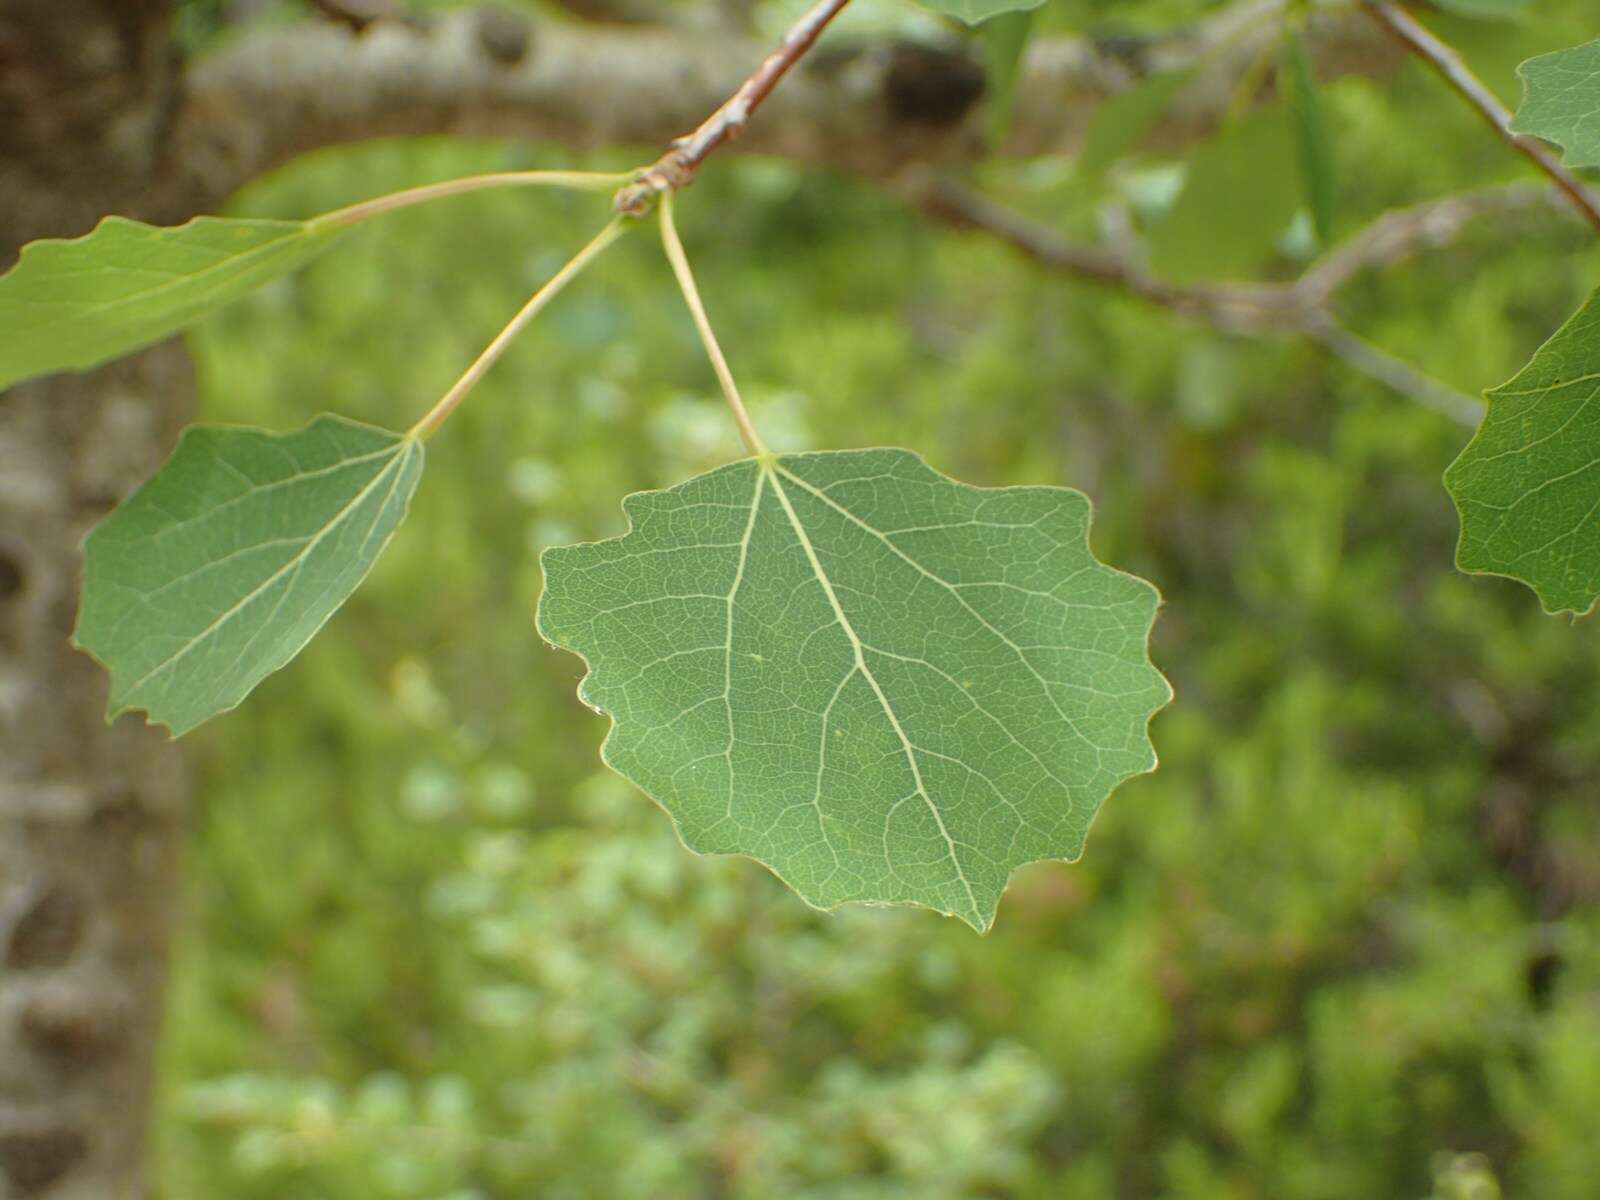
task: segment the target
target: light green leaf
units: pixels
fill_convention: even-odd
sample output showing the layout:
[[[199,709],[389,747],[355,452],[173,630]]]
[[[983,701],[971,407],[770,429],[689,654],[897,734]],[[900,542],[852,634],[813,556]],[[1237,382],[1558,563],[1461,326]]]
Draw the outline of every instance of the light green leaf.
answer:
[[[1508,20],[1519,18],[1527,8],[1528,0],[1431,0],[1435,7],[1462,17],[1496,20]]]
[[[1600,595],[1600,296],[1599,292],[1539,350],[1517,377],[1486,394],[1490,404],[1478,432],[1444,476],[1462,519],[1456,564],[1462,571],[1509,576],[1533,587],[1547,612],[1589,612]]]
[[[619,539],[546,551],[539,627],[546,638],[585,657],[589,668],[579,695],[614,720],[603,758],[664,806],[691,850],[756,857],[817,907],[851,902],[923,904],[987,929],[1012,869],[1031,860],[1077,858],[1101,800],[1122,781],[1156,765],[1146,725],[1171,692],[1148,658],[1147,639],[1159,598],[1151,585],[1098,563],[1088,548],[1090,504],[1078,491],[1043,487],[980,489],[947,479],[905,450],[877,449],[741,461],[671,488],[626,499],[632,531]]]
[[[1511,126],[1515,132],[1537,136],[1563,146],[1565,165],[1576,168],[1600,165],[1600,38],[1576,47],[1531,58],[1517,67],[1526,93]]]
[[[199,217],[179,227],[160,228],[113,216],[79,239],[38,241],[25,246],[16,265],[0,279],[0,389],[39,374],[87,368],[171,335],[271,279],[294,269],[334,243],[340,227],[310,222]]]
[[[1193,79],[1193,72],[1185,70],[1149,75],[1127,90],[1110,97],[1097,106],[1091,119],[1077,163],[1078,170],[1090,178],[1097,175],[1118,158],[1132,150],[1154,127],[1179,93]]]
[[[423,445],[411,438],[325,414],[297,432],[281,435],[245,428],[193,426],[161,469],[91,532],[85,543],[86,563],[82,602],[74,640],[111,670],[109,716],[138,707],[177,736],[239,703],[261,680],[290,661],[355,590],[405,515],[423,467]]]
[[[1015,106],[1016,90],[1022,60],[1033,29],[1035,13],[1031,11],[1020,11],[1003,15],[991,21],[984,27],[983,34],[987,88],[987,131],[990,144],[999,147],[1009,130]]]
[[[1167,278],[1180,282],[1249,274],[1267,256],[1299,207],[1300,191],[1293,166],[1295,144],[1285,110],[1279,105],[1256,110],[1230,126],[1194,154],[1181,193],[1168,214],[1154,230],[1150,240],[1153,265]]]
[[[1334,233],[1337,171],[1333,148],[1333,138],[1314,71],[1302,39],[1297,33],[1286,38],[1284,50],[1285,89],[1294,127],[1303,192],[1317,237],[1325,245],[1332,243]]]
[[[923,5],[934,10],[960,19],[970,25],[975,25],[1001,14],[1038,9],[1046,0],[919,0]]]

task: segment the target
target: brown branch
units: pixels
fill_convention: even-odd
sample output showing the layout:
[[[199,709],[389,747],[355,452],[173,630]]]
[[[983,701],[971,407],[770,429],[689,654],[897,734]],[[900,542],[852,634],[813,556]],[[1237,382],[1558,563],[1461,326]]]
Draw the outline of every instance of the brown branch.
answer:
[[[1336,320],[1329,308],[1333,293],[1363,271],[1399,261],[1424,248],[1443,244],[1475,217],[1544,202],[1547,190],[1520,184],[1481,190],[1385,214],[1292,282],[1280,284],[1232,284],[1176,285],[1153,276],[1129,256],[1074,243],[1050,228],[955,182],[921,177],[906,187],[910,199],[929,216],[952,227],[980,231],[996,237],[1044,268],[1118,290],[1230,334],[1254,336],[1292,334],[1307,337],[1344,362],[1394,390],[1470,427],[1477,424],[1482,405],[1355,335]]]
[[[1491,91],[1482,83],[1454,50],[1435,36],[1405,10],[1386,0],[1360,0],[1362,8],[1394,38],[1426,63],[1481,116],[1507,145],[1528,159],[1549,178],[1588,222],[1600,232],[1600,201],[1536,139],[1514,133],[1511,128],[1512,115]]]
[[[1534,180],[1522,180],[1488,186],[1385,212],[1357,232],[1335,245],[1305,272],[1295,286],[1307,307],[1325,306],[1335,293],[1361,274],[1400,263],[1423,250],[1445,246],[1454,242],[1468,225],[1484,217],[1501,217],[1548,209],[1570,218],[1573,211],[1558,201],[1555,189]]]
[[[702,163],[714,150],[737,136],[782,79],[818,39],[824,30],[851,0],[820,0],[785,33],[778,47],[769,54],[751,76],[690,135],[676,140],[670,150],[642,173],[638,180],[618,191],[613,204],[618,211],[633,216],[643,215],[661,194],[682,189],[690,184]]]

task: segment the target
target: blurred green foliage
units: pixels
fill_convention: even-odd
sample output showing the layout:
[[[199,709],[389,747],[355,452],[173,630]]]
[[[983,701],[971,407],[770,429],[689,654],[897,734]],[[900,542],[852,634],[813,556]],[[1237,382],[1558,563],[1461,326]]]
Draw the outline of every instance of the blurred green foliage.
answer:
[[[728,158],[684,196],[679,217],[714,319],[768,439],[780,448],[902,444],[974,484],[1070,483],[1097,502],[1096,553],[1164,589],[1154,652],[1178,696],[1153,727],[1163,766],[1110,799],[1081,862],[1020,871],[988,938],[916,910],[811,911],[754,863],[689,856],[650,802],[597,768],[602,722],[572,698],[580,664],[543,646],[533,630],[540,547],[620,531],[619,498],[736,457],[739,447],[651,233],[629,237],[532,328],[434,443],[412,518],[365,587],[298,661],[198,738],[203,800],[195,812],[188,914],[165,1050],[160,1193],[171,1200],[499,1200],[512,1197],[1070,1198],[1588,1200],[1600,1175],[1600,657],[1587,628],[1545,618],[1525,588],[1450,570],[1456,520],[1438,478],[1467,432],[1295,342],[1235,340],[1030,267],[994,244],[933,229],[874,187],[817,171]],[[499,192],[387,217],[334,255],[209,322],[196,337],[208,418],[292,428],[320,409],[401,428],[429,405],[523,299],[605,219],[596,199]],[[1535,213],[1361,282],[1341,302],[1355,328],[1469,392],[1507,379],[1600,276],[1600,257],[1575,223]],[[1388,84],[1342,81],[1325,94],[1346,176],[1339,206],[1347,230],[1389,206],[1516,174],[1519,165],[1421,71]],[[462,171],[563,164],[559,151],[435,141],[369,145],[301,162],[240,198],[238,212],[288,217]],[[1057,162],[994,165],[986,184],[1074,232],[1092,231],[1098,193]],[[1546,37],[1569,33],[1577,2],[1553,6]],[[1111,171],[1123,181],[1164,165],[1136,159]]]

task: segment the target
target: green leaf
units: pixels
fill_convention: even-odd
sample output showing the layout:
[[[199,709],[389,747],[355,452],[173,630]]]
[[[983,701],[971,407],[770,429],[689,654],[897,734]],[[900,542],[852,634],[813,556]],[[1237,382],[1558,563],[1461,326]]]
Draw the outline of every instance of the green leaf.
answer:
[[[1150,237],[1152,260],[1159,272],[1178,283],[1249,274],[1265,259],[1299,207],[1300,190],[1291,165],[1296,149],[1285,110],[1278,105],[1259,109],[1230,126],[1194,154],[1180,196]]]
[[[1016,89],[1023,57],[1034,26],[1035,12],[1021,11],[1000,16],[987,24],[983,32],[987,88],[987,133],[991,146],[1000,146],[1009,130],[1015,106]]]
[[[161,469],[91,532],[85,543],[86,569],[75,642],[108,667],[112,678],[108,717],[138,707],[177,736],[237,704],[264,678],[289,662],[354,591],[404,517],[423,468],[423,446],[415,439],[325,414],[297,432],[281,435],[245,428],[193,426]]]
[[[113,215],[81,238],[42,240],[25,246],[15,267],[0,278],[0,389],[39,374],[87,368],[171,335],[271,279],[293,270],[334,243],[340,227],[307,222],[199,217],[179,227],[159,228]]]
[[[1077,160],[1078,169],[1088,177],[1097,175],[1118,158],[1133,149],[1155,126],[1177,95],[1193,79],[1193,72],[1185,70],[1151,75],[1141,80],[1131,88],[1105,100],[1095,109]]]
[[[1287,97],[1295,134],[1303,192],[1318,239],[1325,245],[1332,243],[1334,233],[1337,175],[1332,135],[1313,68],[1301,37],[1296,33],[1286,38],[1284,60]]]
[[[1001,14],[1038,9],[1046,0],[919,0],[924,6],[947,15],[958,18],[970,25],[975,25]]]
[[[590,668],[579,695],[615,721],[602,756],[667,809],[687,846],[702,853],[743,853],[764,862],[813,906],[850,902],[923,904],[987,930],[1011,870],[1032,860],[1077,858],[1098,805],[1120,782],[1156,765],[1146,725],[1171,692],[1148,658],[1147,639],[1159,598],[1151,585],[1098,563],[1088,548],[1090,504],[1078,491],[1044,487],[981,489],[947,479],[905,450],[875,449],[740,461],[664,491],[633,495],[623,503],[633,529],[620,539],[548,550],[538,622],[544,637],[583,656]]]
[[[1478,19],[1509,20],[1519,18],[1527,8],[1528,0],[1431,0],[1435,7],[1459,16]]]
[[[1600,165],[1600,38],[1579,46],[1531,58],[1518,67],[1526,93],[1511,125],[1514,132],[1538,136],[1562,146],[1565,151],[1564,164],[1576,168]]]
[[[1600,296],[1600,291],[1538,351],[1516,378],[1486,394],[1490,405],[1477,433],[1444,477],[1462,519],[1456,564],[1462,571],[1509,576],[1533,587],[1547,612],[1589,612],[1600,595],[1600,374]]]

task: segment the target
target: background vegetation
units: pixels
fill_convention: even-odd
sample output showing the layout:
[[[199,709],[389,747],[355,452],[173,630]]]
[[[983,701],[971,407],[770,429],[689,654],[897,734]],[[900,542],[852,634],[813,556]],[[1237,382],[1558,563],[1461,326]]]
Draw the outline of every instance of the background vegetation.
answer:
[[[597,767],[604,723],[573,699],[580,663],[543,645],[533,629],[541,547],[620,533],[622,494],[667,484],[741,453],[658,247],[646,232],[626,240],[531,330],[438,439],[413,517],[366,586],[294,665],[193,741],[203,763],[187,921],[166,1045],[161,1192],[174,1200],[486,1200],[510,1197],[1100,1198],[1590,1197],[1600,1173],[1600,673],[1591,629],[1545,618],[1526,588],[1451,571],[1456,518],[1438,478],[1468,432],[1294,341],[1230,339],[1112,293],[1048,277],[990,241],[941,232],[873,186],[812,170],[728,158],[683,197],[679,219],[735,370],[776,448],[903,444],[974,484],[1071,483],[1096,501],[1096,553],[1164,589],[1153,653],[1178,695],[1153,728],[1163,767],[1111,797],[1081,863],[1020,872],[988,938],[919,910],[810,911],[756,864],[689,856],[650,802]],[[401,428],[429,405],[528,293],[603,221],[604,200],[503,192],[396,215],[197,333],[207,418],[292,428],[322,408]],[[1578,225],[1544,212],[1495,224],[1345,294],[1342,314],[1365,335],[1471,394],[1508,377],[1600,277],[1600,255]],[[1388,206],[1517,175],[1519,163],[1416,68],[1389,82],[1331,86],[1344,233]],[[469,171],[565,163],[555,149],[422,141],[371,145],[298,163],[239,199],[238,213],[302,216],[383,190]],[[1515,60],[1595,34],[1583,0],[1539,4],[1536,24],[1449,27],[1511,101]],[[985,185],[1069,230],[1091,232],[1103,192],[1062,161],[994,162]],[[1146,156],[1119,165],[1113,181],[1154,222],[1173,163]],[[1112,5],[1057,4],[1060,23],[1105,23]],[[1270,271],[1291,276],[1315,246],[1289,237]],[[650,155],[625,148],[591,165],[621,168]]]

